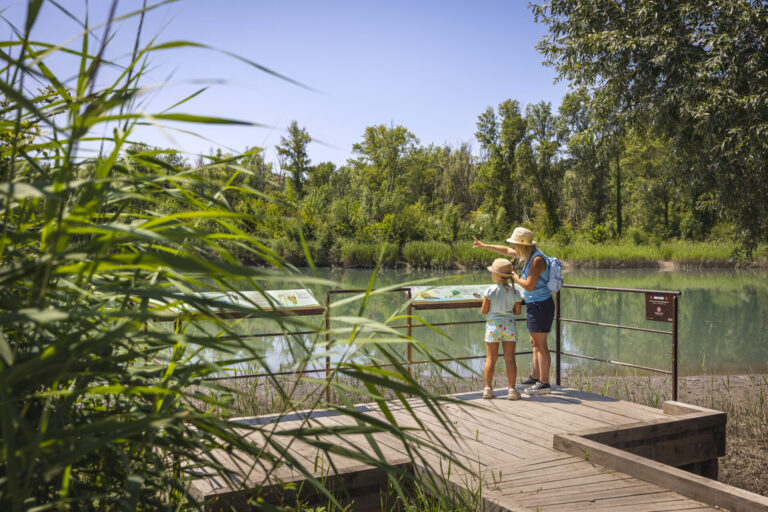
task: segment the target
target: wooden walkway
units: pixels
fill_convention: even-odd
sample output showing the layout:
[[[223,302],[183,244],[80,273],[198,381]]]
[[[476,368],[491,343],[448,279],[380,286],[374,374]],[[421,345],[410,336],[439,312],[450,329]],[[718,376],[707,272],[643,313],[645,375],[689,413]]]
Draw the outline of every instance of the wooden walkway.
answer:
[[[678,479],[683,472],[662,464],[644,469],[648,460],[600,443],[608,443],[647,457],[660,450],[667,458],[678,453],[677,466],[702,457],[717,457],[724,447],[724,414],[703,414],[671,407],[673,417],[661,410],[556,386],[551,395],[528,397],[515,401],[506,401],[506,389],[497,390],[494,400],[483,400],[478,392],[454,395],[477,408],[451,404],[444,408],[460,437],[452,437],[428,408],[414,400],[412,405],[419,419],[429,428],[416,434],[426,443],[443,447],[471,470],[458,470],[425,449],[415,449],[433,468],[441,468],[449,484],[459,489],[482,489],[481,508],[485,510],[537,511],[610,510],[715,510],[721,499],[706,499],[708,495],[687,492],[688,496],[703,496],[708,504],[669,489],[688,489],[673,483],[674,478],[656,474],[670,468]],[[318,476],[331,474],[346,475],[346,485],[370,488],[375,479],[370,467],[340,456],[333,456],[335,471],[315,447],[294,440],[288,451]],[[229,462],[234,473],[246,474],[245,488],[250,488],[303,479],[300,475],[284,466],[271,471],[256,462],[238,461],[223,452],[215,455]],[[308,415],[298,415],[272,424],[269,417],[241,418],[235,421],[283,430],[324,425],[355,425],[354,419],[323,411],[316,411]],[[407,465],[410,460],[405,445],[389,435],[377,434],[376,438],[383,456],[390,461]],[[199,498],[235,496],[237,491],[214,478],[196,480],[191,491]],[[379,502],[377,496],[359,496],[355,510],[374,510]],[[414,418],[401,407],[392,410],[400,426],[416,426]],[[370,446],[362,433],[343,437],[343,442],[355,447]],[[386,421],[382,412],[374,405],[363,405],[358,410]],[[611,462],[617,453],[627,455],[629,461]],[[679,446],[679,439],[693,439],[689,448]],[[259,433],[248,433],[254,442],[263,443]],[[651,447],[642,440],[650,436],[658,438]],[[695,479],[726,487],[714,481],[691,475]],[[591,433],[584,438],[567,436],[581,432]],[[591,444],[589,450],[580,447],[580,439]],[[418,461],[413,471],[424,470]],[[625,466],[633,470],[624,473]]]

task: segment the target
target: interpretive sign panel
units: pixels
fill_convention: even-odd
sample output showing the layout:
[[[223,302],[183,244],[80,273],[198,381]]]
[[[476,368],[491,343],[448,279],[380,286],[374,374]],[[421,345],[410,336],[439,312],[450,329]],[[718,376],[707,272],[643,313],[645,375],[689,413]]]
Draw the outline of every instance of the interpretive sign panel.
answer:
[[[194,297],[204,299],[208,308],[218,315],[232,317],[249,315],[248,313],[234,308],[252,308],[256,307],[266,310],[273,310],[298,315],[318,315],[323,313],[324,309],[307,289],[294,289],[292,290],[268,290],[264,292],[256,291],[224,292],[203,292],[195,293]],[[201,309],[193,304],[186,302],[182,304],[175,304],[164,311],[175,315],[186,314],[193,314]],[[155,301],[150,301],[154,307],[162,307],[162,304]]]
[[[446,286],[426,287],[422,286],[410,287],[413,300],[414,309],[445,309],[458,308],[479,307],[482,303],[483,292],[491,285],[485,284],[483,285],[464,285]],[[518,286],[518,292],[522,292]]]
[[[673,297],[670,295],[662,293],[645,293],[645,306],[646,320],[669,322],[674,322],[674,312]]]

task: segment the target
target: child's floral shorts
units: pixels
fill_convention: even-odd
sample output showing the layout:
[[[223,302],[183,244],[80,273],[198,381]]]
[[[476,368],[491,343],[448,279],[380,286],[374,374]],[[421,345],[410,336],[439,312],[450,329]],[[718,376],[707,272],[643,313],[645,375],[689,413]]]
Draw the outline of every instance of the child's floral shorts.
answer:
[[[514,319],[503,319],[501,320],[486,320],[485,341],[487,343],[493,343],[503,341],[516,341],[516,331]]]

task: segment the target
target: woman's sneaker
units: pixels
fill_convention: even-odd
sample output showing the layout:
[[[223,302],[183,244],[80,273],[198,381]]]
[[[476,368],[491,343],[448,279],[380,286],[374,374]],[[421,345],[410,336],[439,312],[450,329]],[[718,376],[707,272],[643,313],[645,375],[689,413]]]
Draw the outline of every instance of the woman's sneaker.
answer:
[[[528,388],[534,385],[539,382],[539,380],[534,378],[530,375],[528,378],[524,380],[517,384],[516,383],[516,387],[521,388]]]
[[[482,398],[486,399],[490,399],[493,398],[493,389],[489,387],[485,387],[482,392]]]
[[[508,400],[517,400],[521,398],[520,394],[514,387],[510,387],[508,391]]]
[[[551,387],[549,383],[544,383],[540,381],[534,385],[530,387],[525,389],[524,392],[529,395],[543,395],[551,393]]]

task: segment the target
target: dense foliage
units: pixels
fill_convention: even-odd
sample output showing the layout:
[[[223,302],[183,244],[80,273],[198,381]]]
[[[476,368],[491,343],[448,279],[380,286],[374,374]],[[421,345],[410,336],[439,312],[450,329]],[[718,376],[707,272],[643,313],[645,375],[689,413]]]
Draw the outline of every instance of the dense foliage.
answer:
[[[631,1],[555,0],[533,8],[536,18],[546,24],[550,32],[538,46],[548,60],[571,85],[589,88],[596,107],[596,126],[607,126],[617,130],[632,127],[645,133],[652,130],[653,171],[645,174],[655,182],[651,196],[660,199],[668,213],[667,197],[658,198],[663,189],[680,190],[684,213],[677,231],[682,236],[702,236],[711,228],[716,215],[736,224],[737,234],[749,251],[768,236],[768,89],[768,3],[763,0],[683,0],[679,1],[649,0]],[[669,156],[659,160],[665,151]]]
[[[684,180],[680,170],[683,161],[671,139],[650,130],[631,129],[624,136],[600,127],[598,109],[584,88],[567,95],[556,114],[548,103],[529,105],[523,110],[511,99],[480,114],[476,124],[481,156],[473,156],[469,145],[437,147],[420,145],[418,138],[403,126],[376,125],[366,128],[361,141],[353,146],[354,157],[340,168],[329,162],[305,165],[305,172],[297,174],[293,163],[274,170],[258,153],[239,164],[220,154],[206,169],[205,181],[227,184],[233,168],[247,170],[233,181],[267,192],[270,198],[232,198],[233,210],[248,216],[248,232],[297,266],[309,263],[300,245],[305,240],[316,265],[374,265],[386,246],[385,266],[406,262],[414,266],[431,266],[428,258],[410,257],[427,246],[408,247],[425,242],[447,244],[453,251],[452,261],[461,263],[459,254],[472,236],[502,241],[516,224],[533,228],[539,239],[551,239],[559,247],[574,242],[605,243],[620,240],[629,245],[653,245],[672,240],[705,241],[735,240],[738,225],[732,217],[716,215],[701,195],[715,192]],[[281,155],[308,154],[309,134],[295,122],[278,149]],[[249,254],[239,253],[243,260],[257,265],[265,262]],[[439,245],[432,245],[431,258],[441,259]],[[377,256],[359,257],[365,250]],[[488,264],[478,259],[469,266]]]

